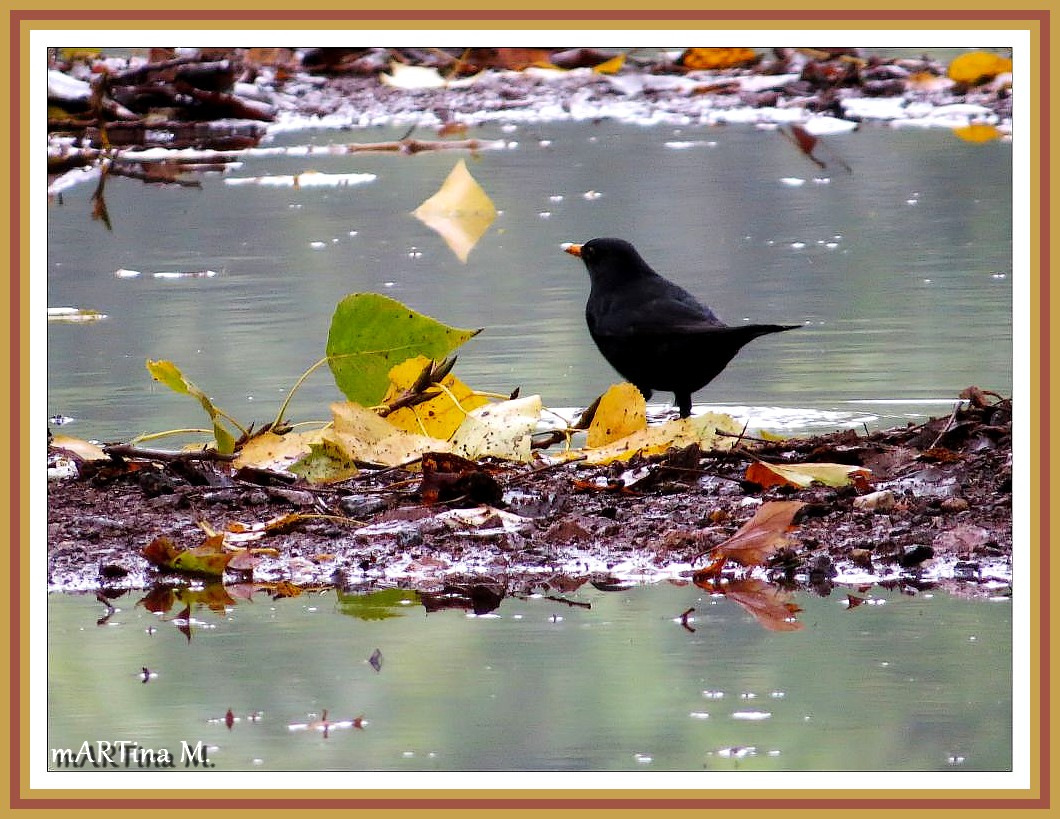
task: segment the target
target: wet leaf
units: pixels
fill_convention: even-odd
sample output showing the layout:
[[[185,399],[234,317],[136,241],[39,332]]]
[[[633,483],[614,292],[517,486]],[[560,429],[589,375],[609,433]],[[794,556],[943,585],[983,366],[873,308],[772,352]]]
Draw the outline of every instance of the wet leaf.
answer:
[[[428,452],[421,458],[422,479],[418,492],[425,505],[465,498],[472,504],[500,505],[502,498],[502,488],[491,474],[475,462],[451,453]]]
[[[947,72],[948,77],[957,82],[969,85],[976,85],[990,80],[999,74],[1012,71],[1012,60],[989,52],[977,51],[967,53],[959,56],[950,63]]]
[[[743,425],[730,416],[717,413],[706,413],[701,415],[669,421],[663,424],[651,426],[601,447],[587,449],[578,454],[584,454],[588,463],[597,465],[609,463],[616,460],[627,460],[638,453],[645,457],[664,454],[672,447],[683,448],[695,443],[704,451],[731,448],[737,437],[743,429]],[[718,433],[730,433],[725,436]]]
[[[815,463],[783,465],[754,461],[748,467],[745,473],[744,479],[765,488],[782,485],[804,488],[815,482],[829,486],[838,487],[859,483],[866,484],[871,475],[870,471],[863,467],[832,463]]]
[[[159,536],[152,540],[142,551],[143,556],[150,562],[166,570],[201,576],[218,577],[222,575],[232,557],[232,553],[225,553],[217,540],[208,537],[206,545],[190,549],[181,549],[167,536]]]
[[[223,425],[220,412],[212,403],[208,396],[183,375],[179,368],[173,362],[166,360],[155,361],[148,359],[145,366],[153,378],[178,393],[188,395],[197,399],[212,421],[217,451],[223,454],[232,454],[235,448],[235,438]]]
[[[605,446],[647,428],[646,413],[646,404],[642,394],[636,387],[626,381],[610,387],[599,400],[588,431],[587,440],[588,446],[594,448]]]
[[[796,501],[773,501],[764,503],[754,516],[729,539],[711,549],[709,553],[715,563],[720,557],[746,567],[763,565],[779,549],[789,544],[788,534],[793,527],[792,522],[796,513],[806,504]],[[694,582],[699,582],[717,574],[721,567],[712,565],[709,569],[696,572]]]
[[[401,430],[371,411],[353,402],[332,404],[333,427],[323,433],[324,440],[338,447],[346,459],[385,466],[399,466],[414,460],[426,452],[448,449],[447,442]]]
[[[237,469],[248,467],[278,471],[290,470],[293,464],[310,452],[313,445],[319,443],[321,438],[321,430],[315,430],[298,433],[293,431],[280,436],[271,430],[267,430],[252,437],[241,446],[240,451],[233,462],[233,467]]]
[[[376,405],[385,396],[390,382],[389,373],[394,366],[421,354],[430,359],[441,360],[480,331],[454,328],[413,310],[397,301],[376,293],[356,293],[345,297],[336,308],[332,321],[326,348],[326,355],[337,385],[347,398],[364,406]]]
[[[327,484],[341,482],[358,474],[359,470],[355,462],[341,442],[328,436],[328,432],[323,432],[318,435],[319,440],[309,445],[309,452],[289,467],[289,471],[301,477],[311,484]]]
[[[689,48],[684,51],[678,59],[678,64],[690,70],[715,70],[726,69],[745,65],[757,59],[757,53],[751,48]]]
[[[525,462],[531,458],[531,435],[537,427],[542,409],[541,396],[534,395],[523,398],[488,404],[471,411],[451,438],[452,451],[467,458],[476,459],[491,456],[509,460]]]
[[[104,460],[110,460],[102,448],[85,440],[60,434],[51,435],[49,445],[50,449],[60,449],[72,454],[83,461]]]
[[[432,387],[428,386],[424,392],[436,392],[434,397],[411,406],[403,407],[386,415],[387,421],[399,429],[447,441],[463,422],[468,412],[489,402],[486,398],[475,394],[473,390],[450,373]],[[390,385],[382,403],[390,404],[413,388],[425,369],[431,367],[434,362],[423,356],[417,356],[393,367],[389,373]]]
[[[376,648],[371,655],[368,660],[369,663],[377,673],[380,672],[383,664],[383,656],[380,649]]]
[[[621,70],[625,61],[625,54],[620,54],[605,61],[593,66],[592,70],[596,73],[605,74],[614,74]]]
[[[496,218],[497,213],[493,202],[469,172],[465,161],[460,159],[438,191],[418,207],[413,213],[416,218],[441,235],[454,254],[465,264],[471,251]]]

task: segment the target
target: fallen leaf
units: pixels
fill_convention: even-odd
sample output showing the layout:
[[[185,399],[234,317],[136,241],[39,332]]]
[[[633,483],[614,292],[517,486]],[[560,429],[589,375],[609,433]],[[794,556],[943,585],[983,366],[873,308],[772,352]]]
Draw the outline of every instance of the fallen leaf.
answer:
[[[61,434],[53,434],[49,441],[49,449],[60,449],[72,454],[83,461],[104,460],[110,460],[102,448],[85,440]]]
[[[587,445],[592,448],[601,447],[626,437],[646,428],[646,404],[641,391],[627,381],[610,387],[599,400],[587,436]]]
[[[690,48],[685,50],[677,60],[678,64],[690,70],[715,70],[731,68],[745,65],[757,59],[757,54],[753,49],[747,48]]]
[[[497,212],[492,201],[468,170],[465,162],[462,158],[457,163],[438,191],[419,206],[413,213],[416,218],[441,235],[454,254],[465,264],[471,251],[485,233],[496,218]]]
[[[969,85],[975,85],[992,79],[999,74],[1012,71],[1012,60],[989,52],[977,51],[960,55],[951,62],[947,71],[948,77],[957,82]]]
[[[523,462],[529,461],[531,452],[531,434],[536,430],[542,410],[541,396],[534,395],[523,398],[488,404],[470,412],[450,440],[452,451],[465,457],[476,460],[488,456]]]
[[[647,457],[664,454],[671,448],[683,448],[695,442],[703,451],[730,449],[744,426],[729,415],[717,413],[706,413],[701,415],[669,421],[663,424],[653,425],[603,446],[567,453],[567,457],[584,455],[587,463],[597,465],[606,464],[616,460],[627,460],[637,454]]]
[[[426,391],[436,392],[435,397],[411,406],[399,408],[385,416],[388,422],[399,429],[447,441],[463,422],[468,412],[489,403],[485,397],[475,394],[473,390],[450,373],[433,386],[429,386]],[[394,366],[388,374],[390,385],[383,399],[383,404],[390,404],[413,387],[425,368],[432,365],[432,360],[420,355]]]
[[[832,463],[813,463],[788,465],[770,464],[760,461],[753,461],[748,467],[745,473],[744,479],[765,488],[780,485],[784,485],[805,488],[815,482],[833,487],[840,487],[856,483],[860,480],[866,482],[871,476],[871,472],[863,467]]]
[[[721,565],[715,565],[721,557],[747,567],[762,565],[779,549],[789,544],[788,534],[792,529],[794,516],[805,504],[798,501],[772,501],[764,503],[754,516],[731,537],[708,551],[714,563],[708,569],[697,571],[693,578],[695,583],[717,575]]]

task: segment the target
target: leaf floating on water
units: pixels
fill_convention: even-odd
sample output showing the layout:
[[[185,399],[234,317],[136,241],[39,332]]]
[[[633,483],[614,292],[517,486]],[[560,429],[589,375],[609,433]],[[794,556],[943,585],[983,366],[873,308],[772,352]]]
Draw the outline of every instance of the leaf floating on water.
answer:
[[[635,386],[627,382],[612,385],[598,400],[588,432],[587,439],[588,446],[594,448],[607,445],[647,428],[646,404],[642,394]]]
[[[383,656],[380,649],[376,648],[371,655],[368,660],[369,663],[377,673],[380,672],[383,664]]]
[[[356,293],[347,296],[339,303],[333,316],[326,347],[326,355],[337,385],[347,398],[364,406],[372,406],[380,402],[386,394],[390,383],[389,373],[394,366],[418,355],[439,361],[481,331],[451,327],[420,313],[393,299],[374,293]]]
[[[853,484],[867,486],[872,472],[864,467],[833,463],[814,463],[783,465],[754,461],[748,467],[745,473],[744,479],[765,488],[781,485],[805,488],[815,482],[832,487],[840,487]]]
[[[465,161],[460,159],[438,191],[418,207],[413,213],[416,218],[441,235],[454,254],[465,264],[471,251],[495,220],[497,212],[492,201],[468,170]]]
[[[141,552],[148,561],[164,569],[198,576],[217,577],[222,575],[232,557],[231,553],[224,552],[223,547],[207,538],[207,542],[204,546],[182,550],[167,536],[158,536]]]

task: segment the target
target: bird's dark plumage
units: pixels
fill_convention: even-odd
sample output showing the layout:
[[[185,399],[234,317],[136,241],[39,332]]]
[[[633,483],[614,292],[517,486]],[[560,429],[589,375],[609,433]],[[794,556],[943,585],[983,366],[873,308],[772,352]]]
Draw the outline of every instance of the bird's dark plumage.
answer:
[[[687,291],[654,272],[629,242],[613,238],[596,238],[582,244],[564,245],[565,251],[583,259],[590,276],[591,287],[586,306],[586,318],[590,334],[607,361],[626,379],[635,385],[648,400],[654,389],[673,392],[682,418],[691,415],[691,395],[715,378],[744,345],[758,336],[793,329],[798,325],[750,325],[728,326]]]

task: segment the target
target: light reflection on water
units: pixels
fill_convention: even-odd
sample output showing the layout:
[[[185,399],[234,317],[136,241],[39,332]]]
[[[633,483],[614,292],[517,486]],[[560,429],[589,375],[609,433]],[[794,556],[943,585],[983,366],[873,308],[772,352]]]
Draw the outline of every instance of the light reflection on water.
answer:
[[[89,596],[51,596],[49,604],[49,746],[79,745],[84,738],[129,738],[151,748],[201,740],[215,747],[218,770],[686,770],[690,771],[883,770],[1006,770],[1011,765],[1010,604],[927,593],[912,597],[877,587],[857,592],[875,603],[848,610],[839,590],[827,598],[797,595],[803,631],[785,633],[765,631],[738,606],[690,586],[657,585],[604,593],[588,586],[563,596],[592,608],[544,599],[506,599],[492,616],[476,617],[452,609],[426,615],[420,605],[399,606],[401,616],[366,620],[345,615],[333,596],[242,602],[222,615],[196,610],[190,642],[177,628],[135,605],[137,593],[113,602],[120,610],[103,626],[96,626],[102,608]],[[319,723],[325,710],[333,731],[291,729]],[[229,730],[223,720],[229,708],[238,719]],[[695,608],[683,629],[678,614]],[[145,685],[141,667],[158,675]],[[378,649],[379,671],[368,661]]]

